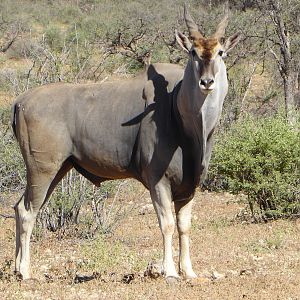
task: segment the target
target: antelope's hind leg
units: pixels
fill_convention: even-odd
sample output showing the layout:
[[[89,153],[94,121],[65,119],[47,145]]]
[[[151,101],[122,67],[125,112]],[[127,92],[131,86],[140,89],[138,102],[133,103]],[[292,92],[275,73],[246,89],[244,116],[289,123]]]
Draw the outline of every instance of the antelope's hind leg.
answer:
[[[31,277],[30,270],[30,239],[37,214],[57,184],[66,173],[66,172],[70,170],[72,166],[67,160],[58,170],[54,168],[49,168],[47,171],[39,172],[38,169],[31,170],[27,164],[27,184],[24,196],[19,200],[15,206],[16,224],[16,256],[15,269],[16,273],[21,274],[22,279],[28,279]]]

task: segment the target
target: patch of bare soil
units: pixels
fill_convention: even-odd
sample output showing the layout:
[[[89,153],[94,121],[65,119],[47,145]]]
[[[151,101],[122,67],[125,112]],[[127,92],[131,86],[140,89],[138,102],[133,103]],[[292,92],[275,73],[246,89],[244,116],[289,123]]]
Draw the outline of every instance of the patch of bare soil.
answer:
[[[32,269],[34,280],[20,281],[13,276],[14,236],[14,219],[0,219],[0,299],[7,299],[290,299],[300,299],[300,221],[283,220],[262,224],[253,224],[241,221],[236,218],[245,205],[240,203],[236,197],[226,194],[203,193],[197,192],[195,201],[191,239],[191,250],[194,269],[201,276],[199,280],[178,282],[174,284],[167,284],[162,277],[152,278],[144,274],[149,261],[158,261],[162,254],[162,241],[155,214],[147,194],[111,236],[89,240],[66,234],[59,240],[57,234],[46,233],[42,239],[32,239]],[[0,203],[1,213],[12,214],[12,209],[6,204]],[[177,236],[175,236],[174,250],[176,255],[178,249]],[[123,205],[130,205],[130,194]]]

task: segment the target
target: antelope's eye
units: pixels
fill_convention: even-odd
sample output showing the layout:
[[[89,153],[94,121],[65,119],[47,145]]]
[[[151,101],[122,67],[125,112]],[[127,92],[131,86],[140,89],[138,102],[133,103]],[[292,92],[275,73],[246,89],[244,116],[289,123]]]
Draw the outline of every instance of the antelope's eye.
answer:
[[[221,50],[217,53],[222,57],[224,55],[224,51],[222,50]]]

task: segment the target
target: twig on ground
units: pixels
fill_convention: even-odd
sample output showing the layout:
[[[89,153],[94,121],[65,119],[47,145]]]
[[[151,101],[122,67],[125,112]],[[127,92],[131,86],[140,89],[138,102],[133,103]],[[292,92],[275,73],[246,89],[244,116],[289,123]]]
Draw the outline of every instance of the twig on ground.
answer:
[[[15,219],[15,216],[11,215],[4,214],[0,214],[0,217],[2,217],[6,219],[12,218]]]

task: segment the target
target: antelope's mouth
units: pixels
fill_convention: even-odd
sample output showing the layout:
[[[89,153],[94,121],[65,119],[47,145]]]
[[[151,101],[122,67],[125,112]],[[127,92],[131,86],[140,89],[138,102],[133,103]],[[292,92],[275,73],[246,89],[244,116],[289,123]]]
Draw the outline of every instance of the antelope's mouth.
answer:
[[[200,88],[201,92],[205,95],[207,95],[213,92],[214,89],[212,88]]]

